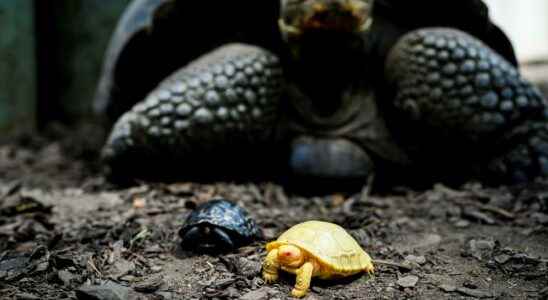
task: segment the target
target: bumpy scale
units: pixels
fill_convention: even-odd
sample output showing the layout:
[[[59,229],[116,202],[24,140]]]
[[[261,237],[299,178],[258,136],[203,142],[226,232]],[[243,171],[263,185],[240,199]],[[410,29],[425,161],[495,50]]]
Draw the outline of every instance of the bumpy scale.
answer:
[[[146,162],[147,158],[154,160],[160,158],[168,164],[175,162],[183,166],[194,163],[197,157],[205,158],[217,149],[223,148],[225,152],[230,152],[230,146],[240,149],[245,145],[261,145],[272,141],[279,115],[279,101],[282,85],[282,73],[278,58],[267,51],[254,46],[230,44],[205,55],[169,77],[147,96],[145,100],[137,104],[128,112],[123,115],[114,126],[103,152],[104,159],[111,165],[121,165],[125,168],[131,167],[132,162],[139,161]],[[186,158],[190,154],[191,159]]]
[[[387,79],[394,84],[396,92],[395,106],[407,119],[408,124],[421,124],[425,130],[407,133],[415,141],[422,139],[422,149],[433,149],[431,136],[437,136],[438,146],[440,140],[449,142],[454,149],[448,149],[454,154],[473,153],[478,161],[484,157],[484,176],[488,175],[508,182],[522,182],[530,180],[539,175],[548,176],[548,116],[547,104],[539,90],[521,77],[516,69],[503,58],[480,41],[463,32],[445,28],[431,28],[415,31],[404,36],[392,50],[387,63]],[[472,159],[456,158],[464,161]]]

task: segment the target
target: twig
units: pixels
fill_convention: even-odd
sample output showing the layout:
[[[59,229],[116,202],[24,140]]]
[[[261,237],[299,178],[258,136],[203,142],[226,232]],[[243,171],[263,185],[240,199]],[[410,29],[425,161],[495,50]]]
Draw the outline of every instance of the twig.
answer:
[[[454,198],[467,200],[465,204],[470,204],[482,210],[493,213],[508,219],[515,219],[515,215],[512,213],[502,208],[487,204],[480,203],[475,201],[469,200],[469,198],[480,198],[483,197],[474,192],[467,192],[457,191],[440,184],[441,185],[436,185],[436,189],[443,192],[451,198]]]
[[[382,260],[373,260],[373,263],[376,264],[389,266],[393,267],[397,267],[408,271],[410,271],[414,268],[410,265],[398,263],[392,261]]]
[[[13,195],[19,191],[22,187],[22,182],[18,180],[10,184],[9,184],[8,188],[5,192],[0,195],[0,201],[4,200],[6,198]]]
[[[366,185],[363,188],[361,192],[360,199],[361,202],[366,202],[369,197],[371,194],[372,187],[374,183],[375,177],[375,175],[374,174],[370,174],[372,175],[368,176]]]
[[[516,216],[512,213],[504,209],[490,205],[473,202],[473,204],[479,207],[480,209],[497,214],[508,219],[514,219],[515,217]]]
[[[102,278],[103,276],[102,274],[95,265],[93,261],[93,259],[91,256],[88,260],[88,265],[95,271],[98,276]]]

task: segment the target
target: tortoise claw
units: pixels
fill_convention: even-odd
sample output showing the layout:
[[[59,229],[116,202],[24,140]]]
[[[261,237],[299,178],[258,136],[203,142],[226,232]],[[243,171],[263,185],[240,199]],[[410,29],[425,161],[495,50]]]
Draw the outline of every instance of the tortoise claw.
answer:
[[[291,293],[293,297],[300,298],[304,297],[305,295],[306,297],[307,292],[306,290],[302,290],[295,288],[294,288]]]
[[[278,279],[278,274],[273,274],[265,272],[263,272],[263,278],[265,282],[265,283],[269,284],[271,283],[275,283]]]

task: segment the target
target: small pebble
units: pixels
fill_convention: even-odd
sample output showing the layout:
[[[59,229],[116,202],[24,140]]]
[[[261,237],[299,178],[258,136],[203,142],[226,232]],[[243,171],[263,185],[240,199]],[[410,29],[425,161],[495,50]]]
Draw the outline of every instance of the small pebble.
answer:
[[[544,225],[548,224],[548,215],[538,212],[540,213],[535,213],[533,214],[533,218],[536,222]]]
[[[262,287],[262,288],[248,292],[240,297],[239,300],[265,300],[270,298],[270,294],[274,294],[272,288],[266,287]]]
[[[137,197],[133,199],[133,208],[137,209],[141,209],[145,207],[146,205],[146,199],[141,197]]]
[[[443,290],[445,292],[452,292],[456,291],[456,287],[452,285],[448,284],[443,284],[438,287]]]
[[[126,287],[113,282],[107,282],[100,285],[92,285],[94,286],[84,285],[76,290],[76,299],[87,299],[110,300],[124,300],[129,299],[129,288]]]
[[[72,274],[72,273],[65,270],[60,270],[57,275],[59,279],[63,282],[64,285],[69,286],[70,286],[72,280],[76,278],[76,276]]]
[[[500,254],[502,255],[495,256],[494,258],[496,262],[500,264],[504,264],[508,261],[509,261],[511,257],[510,256],[505,254]]]
[[[164,269],[160,266],[153,266],[149,269],[151,269],[151,271],[156,273],[157,272],[163,271],[161,270]]]
[[[419,265],[426,263],[426,258],[423,256],[422,256],[409,255],[405,257],[405,260],[411,263],[415,263]]]
[[[468,253],[472,256],[479,260],[482,260],[487,258],[491,256],[492,252],[496,245],[495,241],[491,240],[471,240],[468,244]]]
[[[454,225],[455,227],[460,228],[465,228],[469,227],[471,223],[469,221],[465,220],[461,220],[457,221]]]
[[[397,284],[402,287],[405,288],[409,288],[414,287],[417,283],[419,279],[417,276],[413,275],[407,275],[409,276],[401,277],[397,282]]]
[[[314,293],[321,294],[322,294],[323,290],[320,288],[316,286],[312,286],[314,287],[311,287],[311,289]]]

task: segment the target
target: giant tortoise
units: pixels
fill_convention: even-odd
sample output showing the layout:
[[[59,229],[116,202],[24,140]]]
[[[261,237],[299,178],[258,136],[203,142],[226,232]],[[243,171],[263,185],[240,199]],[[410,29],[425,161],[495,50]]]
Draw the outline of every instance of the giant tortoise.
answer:
[[[548,174],[548,135],[546,103],[539,91],[520,75],[512,46],[505,34],[490,21],[487,6],[480,0],[260,0],[204,1],[182,0],[133,0],[122,16],[108,50],[95,102],[96,111],[114,124],[103,151],[103,157],[114,175],[122,177],[173,176],[193,178],[242,175],[289,174],[300,178],[324,180],[362,180],[374,174],[386,179],[402,177],[411,181],[417,178],[479,180],[497,183],[521,183]]]

